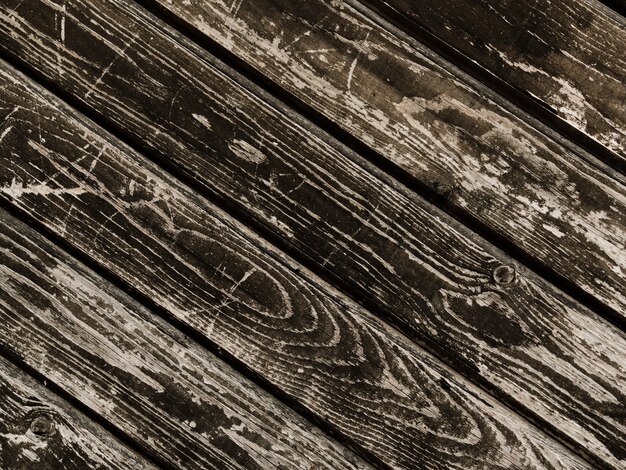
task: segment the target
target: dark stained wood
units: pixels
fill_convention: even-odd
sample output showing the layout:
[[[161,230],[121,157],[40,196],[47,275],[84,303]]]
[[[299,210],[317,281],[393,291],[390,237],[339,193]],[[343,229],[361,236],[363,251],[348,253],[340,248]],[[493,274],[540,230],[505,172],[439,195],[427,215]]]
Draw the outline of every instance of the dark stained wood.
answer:
[[[425,33],[433,36],[513,87],[524,91],[540,102],[556,116],[613,152],[620,171],[626,174],[626,21],[595,0],[536,0],[529,2],[510,0],[450,1],[364,0],[364,3],[385,12],[400,15],[411,26],[410,31],[419,37]]]
[[[589,468],[583,461],[377,319],[340,295],[185,186],[84,119],[44,91],[33,87],[27,79],[2,67],[4,117],[2,129],[4,151],[0,164],[6,170],[0,177],[1,196],[37,220],[76,249],[222,348],[345,438],[383,464],[400,469],[429,468]],[[580,360],[591,361],[596,350],[612,358],[619,338],[603,337]],[[490,304],[505,289],[490,285],[476,302]],[[475,281],[484,285],[489,280],[478,272],[459,271],[449,276],[476,276]],[[609,358],[597,374],[609,373],[614,386],[620,379],[612,373]],[[241,154],[257,160],[260,154],[239,142]],[[511,348],[522,349],[526,339],[522,330]],[[452,291],[440,301],[453,306],[458,298]],[[497,262],[491,258],[485,267],[489,273]],[[430,216],[429,224],[437,227],[437,217]],[[469,261],[481,251],[464,255]]]
[[[345,2],[275,0],[253,1],[175,2],[156,0],[159,4],[208,37],[216,41],[412,175],[435,190],[448,186],[451,206],[468,214],[503,235],[524,251],[613,308],[622,319],[626,319],[626,207],[626,192],[623,186],[596,172],[507,112],[380,27],[363,18]],[[622,131],[626,132],[626,87],[606,77],[599,88],[611,107],[622,110]],[[613,60],[623,65],[626,49]],[[455,8],[451,3],[433,0],[432,4],[440,4]],[[490,24],[473,18],[471,25]],[[464,8],[456,8],[457,13],[463,18]],[[523,9],[527,3],[517,2],[518,8]],[[621,72],[626,78],[626,69],[622,65]]]
[[[79,97],[86,95],[94,110],[112,117],[121,128],[147,143],[152,154],[190,174],[207,190],[231,201],[255,223],[280,236],[283,241],[359,297],[377,308],[415,339],[528,414],[551,425],[557,416],[561,433],[584,451],[614,463],[624,459],[623,434],[619,403],[625,398],[619,386],[624,380],[624,367],[620,351],[625,342],[622,334],[541,282],[518,273],[512,286],[494,282],[493,271],[501,264],[511,264],[510,259],[488,255],[487,246],[452,228],[446,218],[431,214],[432,208],[391,189],[318,138],[259,101],[216,70],[152,27],[137,10],[138,21],[120,15],[113,4],[92,3],[103,24],[116,25],[115,33],[92,29],[49,54],[32,51],[33,63]],[[138,39],[121,57],[98,50],[97,43],[107,50],[131,42],[130,33],[151,38],[148,42]],[[15,176],[17,191],[31,177],[19,170],[6,176],[4,193],[10,193]],[[597,196],[607,206],[620,203],[600,191]],[[63,56],[60,70],[45,58]],[[102,38],[121,41],[115,46],[97,42]],[[92,25],[87,18],[72,19],[79,25]],[[118,57],[96,87],[96,79]],[[590,366],[599,369],[599,375],[588,376]],[[84,57],[84,63],[71,65],[76,56]],[[85,10],[77,7],[68,11],[74,16]],[[56,48],[56,38],[41,47]],[[563,357],[574,357],[573,364],[563,363]],[[37,31],[24,26],[24,36]],[[528,373],[519,374],[520,363]],[[613,358],[607,367],[605,357]]]
[[[342,3],[328,4],[318,0],[296,1],[239,1],[236,13],[221,1],[163,4],[355,136],[425,185],[437,189],[448,187],[449,207],[491,228],[531,258],[543,264],[611,309],[616,317],[626,324],[626,192],[623,186],[593,168],[472,89],[423,55]],[[63,43],[52,18],[61,15],[60,1],[45,4],[35,0],[26,0],[11,14],[5,6],[4,48],[142,141],[151,151],[169,160],[190,146],[219,160],[223,169],[212,177],[239,179],[239,159],[223,162],[222,153],[231,154],[230,139],[240,140],[250,132],[242,117],[227,119],[212,111],[213,102],[244,104],[228,95],[216,97],[205,88],[213,82],[195,70],[209,70],[171,41],[163,40],[133,46],[139,25],[129,19],[117,27],[116,10],[136,11],[122,0],[112,3],[107,21],[92,23],[93,10],[77,0],[66,2],[66,38]],[[254,146],[274,142],[274,126],[263,121],[259,139],[247,142]],[[273,183],[296,187],[299,181],[280,177],[277,171]],[[273,191],[266,181],[251,184],[259,190]],[[191,174],[197,173],[197,164],[186,161],[184,167]],[[155,35],[161,28],[142,27],[143,34]],[[194,115],[213,123],[214,131],[207,129]],[[255,203],[250,195],[242,207]],[[203,103],[195,98],[200,91]],[[171,137],[156,132],[177,134]]]
[[[371,468],[339,445],[333,442],[284,405],[275,400],[184,336],[74,261],[34,232],[0,210],[0,324],[0,343],[23,361],[111,423],[170,468],[191,469],[255,469],[278,468],[326,469],[367,469]],[[80,470],[98,467],[84,466]]]
[[[30,470],[34,469],[57,470],[113,469],[122,470],[157,470],[154,466],[142,457],[132,452],[101,428],[2,358],[0,358],[0,467],[4,470]]]

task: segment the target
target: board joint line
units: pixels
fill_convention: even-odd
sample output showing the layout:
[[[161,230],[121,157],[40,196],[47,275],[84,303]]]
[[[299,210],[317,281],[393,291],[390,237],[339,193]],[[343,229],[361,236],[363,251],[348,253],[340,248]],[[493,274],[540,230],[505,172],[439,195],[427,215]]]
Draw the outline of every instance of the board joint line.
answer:
[[[266,99],[264,95],[252,87],[258,87],[278,102],[270,104],[283,114],[288,114],[289,109],[295,111],[304,122],[299,123],[324,141],[336,140],[384,173],[389,175],[412,192],[445,212],[472,232],[523,265],[535,274],[618,328],[626,332],[626,322],[616,310],[597,299],[572,282],[567,280],[548,265],[537,259],[469,214],[452,206],[448,201],[448,194],[441,194],[439,188],[431,187],[417,179],[329,119],[237,57],[218,43],[205,36],[196,28],[166,10],[154,0],[133,0],[137,3],[181,34],[191,40],[194,44],[225,64],[220,70],[256,96]],[[178,171],[172,168],[166,169],[202,195],[207,191],[192,179],[177,175]],[[271,233],[254,222],[245,223],[257,232]],[[289,253],[290,249],[281,241],[276,244],[277,237],[272,235],[272,243]],[[302,264],[308,265],[301,256],[289,254]],[[226,201],[227,212],[239,211]],[[248,83],[242,83],[233,73],[240,73]],[[235,217],[239,220],[250,218],[238,213]],[[319,275],[320,268],[307,267]],[[211,194],[211,198],[221,199],[220,195]],[[354,159],[344,151],[340,150],[349,158]],[[161,162],[156,162],[159,166],[164,167]],[[379,180],[381,175],[374,174]]]
[[[364,307],[419,348],[431,354],[512,412],[565,446],[581,458],[594,465],[606,466],[606,462],[588,452],[576,441],[563,433],[556,427],[527,408],[493,389],[486,381],[478,380],[467,372],[467,368],[441,358],[435,347],[418,344],[412,339],[413,335],[396,322],[389,322],[390,316],[378,307],[370,308],[333,276],[289,247],[272,231],[253,221],[232,203],[205,187],[173,165],[154,157],[148,157],[153,154],[143,147],[141,140],[128,135],[98,113],[92,110],[61,88],[45,79],[27,65],[21,66],[9,59],[8,63],[60,98],[80,113],[174,178],[180,181],[202,197],[228,214],[326,282],[341,286],[341,292],[351,300]],[[222,360],[242,375],[319,428],[328,436],[353,451],[367,462],[379,468],[390,468],[375,456],[307,409],[251,369],[241,361],[203,336],[200,332],[172,317],[169,312],[138,291],[134,287],[71,246],[36,220],[0,197],[0,206],[21,220],[112,284]],[[377,169],[401,184],[409,192],[429,201],[452,216],[454,220],[481,237],[485,238],[447,208],[445,203],[446,199],[357,140],[354,147],[364,146],[361,152],[348,146],[350,150],[361,154],[366,153],[382,161],[373,163]],[[498,249],[510,256],[506,251],[496,245]],[[392,165],[386,171],[384,165]],[[347,138],[355,139],[347,133]],[[372,172],[377,177],[381,178],[376,172]],[[418,191],[415,187],[425,188]],[[308,119],[301,115],[300,119]]]
[[[4,196],[0,196],[0,210],[4,210],[71,257],[99,276],[156,316],[226,364],[239,374],[318,428],[329,438],[352,451],[368,463],[383,470],[392,470],[389,466],[348,437],[344,435],[328,422],[317,416],[248,366],[239,359],[207,338],[198,330],[176,318],[165,308],[157,304],[153,299],[137,290],[132,284],[127,282],[72,246],[61,237],[51,231],[29,214],[9,202]],[[51,390],[74,406],[89,417],[100,424],[125,443],[133,442],[133,450],[141,449],[135,441],[108,421],[73,397],[60,386],[47,379],[40,373],[22,361],[20,357],[7,350],[0,342],[0,354],[40,382],[52,384]],[[160,461],[159,457],[150,455],[149,460],[165,470],[172,468],[165,462]],[[141,455],[146,456],[146,451],[141,450]],[[107,423],[106,427],[101,423]]]
[[[156,467],[165,470],[176,470],[129,436],[122,430],[65,390],[62,386],[51,380],[24,361],[18,354],[11,350],[4,344],[0,341],[0,357],[6,360],[16,367],[21,372],[30,377],[50,392],[64,401],[70,406],[85,416],[86,418],[100,426],[109,433],[112,437]],[[1,197],[0,199],[0,208],[7,210],[11,215],[16,216],[14,212],[7,209]]]
[[[626,167],[622,159],[613,151],[576,128],[559,117],[555,111],[547,104],[514,85],[508,83],[441,40],[424,28],[417,25],[400,13],[385,4],[380,8],[375,8],[369,4],[365,4],[360,0],[350,0],[351,4],[357,3],[361,6],[358,11],[367,16],[377,16],[389,23],[438,56],[446,62],[483,85],[493,93],[555,132],[562,138],[586,152],[603,164],[619,174],[618,178],[605,171],[604,173],[623,184],[626,176]],[[603,170],[590,158],[585,156],[575,149],[569,149],[578,157],[597,168]],[[613,3],[620,0],[597,0]],[[534,128],[545,134],[542,130],[531,124]],[[521,118],[516,111],[516,117]],[[442,66],[450,71],[449,67]]]

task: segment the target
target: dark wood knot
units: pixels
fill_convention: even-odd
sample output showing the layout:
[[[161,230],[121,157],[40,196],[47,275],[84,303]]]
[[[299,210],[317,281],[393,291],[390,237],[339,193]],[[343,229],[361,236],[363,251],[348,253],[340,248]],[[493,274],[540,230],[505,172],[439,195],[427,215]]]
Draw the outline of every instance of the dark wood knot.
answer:
[[[31,432],[36,435],[40,437],[48,437],[52,435],[55,431],[55,424],[54,420],[52,416],[48,414],[40,414],[35,417],[31,422],[30,427]]]
[[[516,275],[515,269],[513,267],[506,265],[500,265],[494,269],[493,274],[493,278],[496,284],[501,285],[508,285],[514,282]]]
[[[456,191],[456,187],[452,184],[444,182],[438,182],[434,184],[434,190],[437,195],[442,198],[446,200],[452,199]]]

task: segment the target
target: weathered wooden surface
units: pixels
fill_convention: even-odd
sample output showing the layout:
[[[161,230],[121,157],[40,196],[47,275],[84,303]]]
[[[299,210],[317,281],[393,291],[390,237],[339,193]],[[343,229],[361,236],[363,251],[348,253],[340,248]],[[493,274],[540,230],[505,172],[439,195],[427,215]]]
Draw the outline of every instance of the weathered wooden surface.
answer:
[[[123,17],[109,4],[100,7],[101,23],[119,25],[109,38],[129,42],[128,31],[138,35],[137,48],[130,47],[111,67],[98,86],[70,62],[56,79],[79,95],[89,94],[89,102],[145,143],[164,160],[193,175],[207,190],[219,192],[252,220],[275,233],[354,294],[381,311],[442,358],[550,426],[557,415],[561,432],[583,450],[615,463],[623,459],[624,424],[619,415],[623,393],[615,384],[624,382],[624,366],[620,352],[624,340],[623,335],[542,284],[519,275],[511,286],[494,284],[492,271],[507,258],[496,259],[466,236],[451,229],[444,220],[428,213],[433,209],[417,203],[386,186],[320,140],[263,104],[211,67],[166,38],[148,24]],[[53,55],[76,46],[76,54],[88,54],[79,46],[86,43],[93,52],[84,62],[97,61],[102,69],[114,59],[93,46],[106,31],[90,31],[92,39],[69,41]],[[535,378],[531,384],[518,370],[521,362]],[[587,376],[589,367],[599,368],[599,376]],[[563,363],[563,356],[574,357],[573,364]],[[92,78],[101,75],[100,69],[93,69]],[[13,180],[7,176],[6,187],[10,189]],[[73,16],[83,9],[68,10]],[[91,24],[83,17],[78,24]],[[607,367],[605,356],[613,359]],[[131,92],[127,87],[138,84]]]
[[[101,428],[2,358],[0,358],[0,467],[4,470],[83,470],[87,469],[136,470],[157,470],[154,466],[142,457],[132,452]]]
[[[191,190],[74,113],[50,95],[29,85],[27,79],[2,68],[2,79],[9,85],[4,89],[2,115],[13,114],[2,125],[4,152],[0,165],[7,170],[0,177],[1,195],[53,231],[76,249],[238,359],[248,367],[379,462],[395,468],[588,468],[577,457],[362,309],[330,290],[317,278],[300,268]],[[616,338],[598,340],[591,350],[613,357]],[[597,372],[611,374],[614,385],[622,379],[612,373],[609,363]],[[486,302],[500,290],[493,286],[491,295],[477,301]],[[443,301],[455,303],[453,293]]]
[[[451,75],[419,52],[362,17],[341,1],[242,1],[234,12],[224,2],[162,3],[355,136],[423,183],[449,195],[449,207],[491,228],[534,259],[605,304],[622,322],[626,322],[626,192],[623,186],[595,170]],[[212,111],[206,104],[221,103],[229,109],[240,101],[229,95],[217,96],[205,88],[213,86],[211,80],[195,71],[207,68],[171,42],[158,37],[159,29],[118,18],[120,11],[136,12],[122,0],[106,7],[100,19],[92,18],[94,9],[76,0],[64,3],[38,0],[25,0],[14,12],[2,8],[6,24],[3,34],[7,39],[2,47],[113,121],[159,155],[170,159],[186,145],[216,157],[224,168],[218,177],[239,179],[240,159],[223,162],[222,154],[231,155],[230,140],[242,140],[253,146],[269,146],[267,154],[281,150],[273,145],[275,126],[262,120],[260,138],[244,140],[250,125],[242,114],[227,118]],[[62,40],[53,21],[65,8],[66,38]],[[297,186],[299,180],[281,178],[276,171],[273,184]],[[217,121],[209,130],[194,115]],[[190,162],[184,166],[192,174],[198,170]],[[266,180],[259,189],[273,191]],[[145,35],[155,36],[154,42],[143,42]],[[175,132],[174,138],[156,132]],[[250,196],[243,206],[255,203]],[[195,99],[200,92],[204,102]]]
[[[1,210],[0,212],[0,342],[25,362],[114,425],[169,468],[192,469],[255,469],[278,468],[326,469],[363,469],[371,468],[303,421],[300,417],[163,322],[75,262]]]
[[[172,2],[157,0],[160,4],[212,39],[223,45],[306,103],[316,109],[427,185],[437,189],[448,188],[452,206],[462,209],[565,277],[612,307],[623,319],[626,311],[626,278],[625,189],[576,161],[575,157],[532,130],[524,123],[477,93],[381,28],[364,19],[343,1],[308,1],[202,2]],[[610,90],[604,87],[605,96],[613,97],[612,106],[621,108],[626,119],[626,88],[612,82]],[[617,191],[618,207],[604,211],[614,203],[607,191]],[[609,93],[620,86],[622,93]]]
[[[393,17],[404,19],[408,31],[418,36],[431,35],[504,82],[531,95],[560,119],[602,145],[614,154],[616,167],[626,174],[626,20],[610,11],[597,0],[537,0],[533,2],[521,2],[513,0],[449,1],[365,0],[363,2]]]

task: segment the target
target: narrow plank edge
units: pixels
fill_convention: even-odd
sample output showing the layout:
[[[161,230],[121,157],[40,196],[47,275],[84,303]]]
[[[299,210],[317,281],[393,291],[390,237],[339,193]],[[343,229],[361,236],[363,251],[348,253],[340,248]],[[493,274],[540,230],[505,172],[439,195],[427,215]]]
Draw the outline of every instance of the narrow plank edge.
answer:
[[[619,323],[626,324],[626,280],[619,273],[626,270],[626,256],[619,254],[626,249],[626,191],[624,185],[585,162],[494,102],[489,94],[476,90],[411,46],[353,10],[349,3],[316,4],[315,8],[282,3],[262,6],[259,2],[242,4],[235,15],[223,1],[206,4],[170,4],[165,0],[155,0],[161,7],[180,17],[181,21],[227,49],[288,92],[330,119],[413,178],[436,192],[444,185],[454,188],[447,204],[451,209],[474,219],[519,248],[526,257],[551,270],[584,293],[580,298],[589,297]],[[350,25],[337,32],[330,25]],[[394,97],[392,104],[385,101],[386,94]],[[319,54],[306,52],[316,50],[332,51]],[[258,22],[259,11],[263,12],[264,22]],[[593,215],[599,211],[603,214],[601,221]],[[472,136],[473,130],[479,129],[479,137]]]
[[[227,469],[277,468],[330,469],[367,469],[371,467],[326,436],[299,416],[125,295],[0,208],[0,260],[0,315],[5,326],[0,331],[0,341],[24,362],[112,424],[158,460],[173,468],[196,469],[214,468]]]
[[[4,140],[21,149],[19,159],[6,161],[20,164],[31,175],[12,179],[13,192],[3,191],[4,196],[98,264],[103,266],[245,363],[250,368],[391,467],[412,468],[419,464],[469,468],[489,465],[493,468],[588,468],[587,464],[428,354],[349,301],[339,301],[314,278],[291,270],[277,253],[271,253],[241,225],[147,161],[68,109],[41,89],[31,96],[37,105],[20,104],[37,110],[43,124],[20,117],[13,121],[22,131],[8,132]],[[40,176],[42,169],[59,177],[49,187]],[[444,426],[447,432],[439,437],[435,430]],[[12,80],[20,88],[27,79]],[[30,191],[43,185],[52,190]]]
[[[34,468],[50,470],[61,469],[68,470],[97,469],[126,470],[157,470],[155,466],[140,455],[130,450],[102,428],[6,360],[0,356],[0,467],[4,470],[24,470]]]

